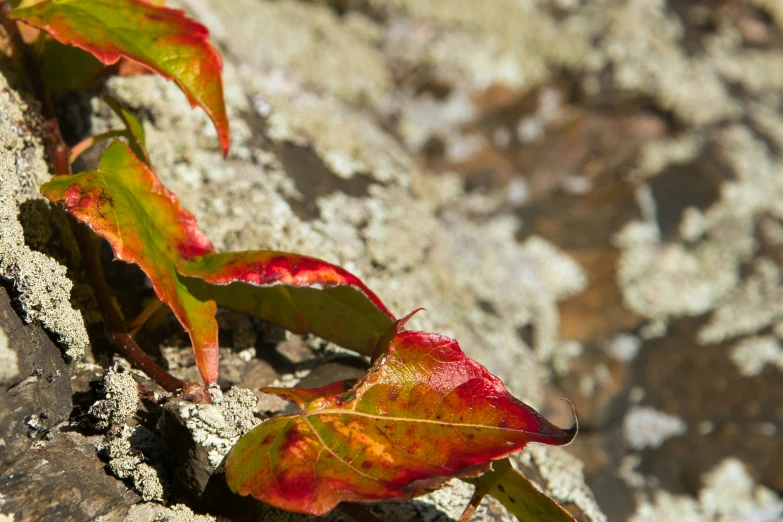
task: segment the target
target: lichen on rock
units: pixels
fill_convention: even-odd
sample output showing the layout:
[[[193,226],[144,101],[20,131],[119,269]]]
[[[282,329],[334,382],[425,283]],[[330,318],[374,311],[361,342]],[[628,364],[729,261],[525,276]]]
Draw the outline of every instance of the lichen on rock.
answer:
[[[178,407],[178,414],[191,434],[194,442],[209,449],[209,462],[215,469],[220,466],[226,454],[241,436],[260,422],[256,415],[256,406],[257,398],[251,390],[233,387],[221,398],[217,399],[211,404],[201,404],[181,403]]]
[[[111,426],[120,426],[130,417],[135,414],[139,403],[138,394],[138,385],[130,373],[116,371],[115,369],[110,368],[105,371],[100,385],[103,398],[91,405],[88,411],[89,422],[96,430],[103,430]]]
[[[165,468],[164,448],[160,438],[145,427],[139,425],[133,428],[122,426],[117,432],[108,434],[104,443],[98,446],[98,450],[109,459],[108,467],[112,474],[121,479],[129,481],[145,501],[154,501],[163,502],[169,499],[171,489],[167,472]]]
[[[65,349],[66,356],[72,361],[81,358],[89,341],[81,315],[71,305],[70,300],[73,283],[66,275],[66,268],[45,254],[32,250],[25,242],[25,232],[19,220],[20,205],[25,202],[42,198],[38,193],[38,186],[49,177],[49,171],[44,158],[44,150],[41,141],[28,130],[38,127],[39,123],[33,109],[11,87],[4,76],[0,73],[0,149],[4,150],[0,158],[0,264],[0,277],[10,280],[19,293],[18,298],[28,322],[38,321],[48,330],[55,334]]]

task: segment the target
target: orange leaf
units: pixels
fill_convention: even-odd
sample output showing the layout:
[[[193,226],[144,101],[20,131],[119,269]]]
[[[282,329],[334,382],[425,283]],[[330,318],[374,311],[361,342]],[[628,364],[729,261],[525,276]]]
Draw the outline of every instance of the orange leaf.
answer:
[[[249,495],[283,509],[316,515],[326,514],[341,501],[366,502],[407,499],[425,493],[451,477],[471,475],[488,467],[490,462],[521,449],[529,442],[563,445],[572,441],[577,429],[563,430],[553,425],[527,405],[511,396],[500,381],[479,364],[465,356],[456,341],[439,335],[401,329],[409,316],[392,325],[388,344],[366,377],[348,389],[349,383],[336,383],[317,390],[265,389],[299,404],[300,413],[267,420],[242,437],[226,458],[226,477],[230,488],[238,494]]]

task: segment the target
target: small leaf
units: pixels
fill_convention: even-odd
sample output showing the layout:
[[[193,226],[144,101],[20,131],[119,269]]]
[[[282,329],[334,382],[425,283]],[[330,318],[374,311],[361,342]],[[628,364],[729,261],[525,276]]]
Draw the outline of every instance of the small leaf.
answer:
[[[493,462],[493,469],[474,479],[464,479],[469,483],[473,484],[485,494],[492,495],[521,522],[574,522],[574,518],[564,509],[553,500],[536,489],[530,481],[514,468],[507,458]]]
[[[136,117],[115,98],[105,94],[102,98],[117,115],[121,119],[127,130],[126,136],[130,147],[137,157],[144,162],[147,166],[151,167],[151,163],[146,150],[146,140],[143,127]]]
[[[45,0],[33,5],[15,9],[12,13],[12,17],[45,31],[61,42],[78,47],[91,53],[103,63],[109,66],[124,57],[148,67],[167,79],[174,80],[186,95],[191,105],[202,107],[215,124],[224,155],[229,151],[229,124],[226,112],[222,81],[222,58],[209,41],[208,32],[204,26],[189,18],[180,10],[151,5],[141,0]]]
[[[523,448],[529,441],[563,446],[573,439],[575,431],[557,428],[528,406],[511,396],[500,381],[479,364],[465,356],[456,341],[436,334],[402,330],[407,317],[391,326],[394,333],[387,349],[364,378],[346,392],[346,382],[315,390],[264,390],[295,401],[301,409],[300,413],[267,420],[243,436],[227,456],[226,476],[230,489],[241,495],[250,495],[282,509],[316,515],[326,514],[341,501],[364,502],[407,499],[427,492],[450,477],[469,475],[487,468],[490,462]]]
[[[215,302],[204,298],[207,291],[205,283],[197,280],[186,280],[177,273],[176,264],[214,251],[212,244],[198,228],[194,217],[180,205],[175,195],[167,190],[152,171],[121,141],[113,141],[104,152],[98,170],[63,176],[57,176],[42,186],[42,194],[53,202],[62,204],[68,212],[109,242],[117,259],[138,265],[148,275],[159,299],[169,306],[190,335],[199,369],[206,384],[216,383],[218,370],[218,341]]]
[[[199,278],[209,283],[212,295],[219,305],[277,323],[295,333],[312,333],[342,346],[370,356],[380,338],[395,319],[377,296],[355,276],[339,267],[315,258],[273,251],[250,251],[208,255],[177,267],[182,275]]]

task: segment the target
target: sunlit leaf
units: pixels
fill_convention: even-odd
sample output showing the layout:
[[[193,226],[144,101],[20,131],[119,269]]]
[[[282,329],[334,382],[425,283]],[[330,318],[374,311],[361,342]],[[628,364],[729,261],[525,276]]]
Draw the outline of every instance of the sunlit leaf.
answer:
[[[212,294],[219,305],[275,322],[296,333],[312,333],[345,347],[367,355],[372,354],[380,338],[392,323],[394,318],[377,296],[355,276],[341,268],[318,259],[299,255],[272,251],[250,251],[246,252],[211,254],[179,266],[180,274],[200,278],[209,283]]]
[[[11,16],[45,31],[61,42],[78,47],[91,53],[106,65],[114,64],[122,57],[135,61],[176,82],[186,95],[191,105],[202,107],[215,124],[224,155],[229,151],[229,125],[225,106],[222,81],[222,59],[209,40],[207,29],[178,10],[149,4],[141,0],[45,0],[32,5],[15,9]]]
[[[176,272],[176,264],[214,251],[211,243],[198,228],[194,217],[179,205],[177,198],[162,185],[155,174],[121,141],[113,141],[103,154],[98,170],[67,176],[57,176],[42,186],[42,193],[53,202],[60,204],[78,220],[88,225],[111,245],[117,259],[138,265],[149,277],[159,299],[169,306],[190,335],[199,369],[206,384],[214,383],[217,379],[218,367],[218,332],[215,318],[216,304],[207,298],[205,284],[198,280],[186,280]]]
[[[508,458],[493,462],[492,469],[479,477],[465,480],[474,485],[484,494],[488,494],[494,497],[511,513],[521,522],[574,522],[573,517],[553,500],[536,489],[531,482],[512,466]]]
[[[509,394],[500,380],[488,373],[486,369],[464,355],[456,341],[436,334],[402,330],[409,316],[393,324],[389,345],[365,377],[350,388],[350,383],[338,383],[316,390],[264,389],[298,404],[301,413],[268,419],[242,437],[226,458],[226,477],[230,488],[236,493],[255,497],[282,509],[318,515],[326,514],[341,501],[366,502],[408,498],[425,493],[452,476],[474,475],[488,468],[490,462],[520,449],[530,442],[560,445],[570,443],[576,430],[563,430],[553,425],[531,408]]]

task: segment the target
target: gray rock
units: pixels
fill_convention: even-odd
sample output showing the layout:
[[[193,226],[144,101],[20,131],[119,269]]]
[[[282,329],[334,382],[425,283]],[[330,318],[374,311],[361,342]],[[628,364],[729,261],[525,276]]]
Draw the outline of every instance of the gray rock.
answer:
[[[0,288],[0,360],[4,373],[0,375],[0,473],[18,459],[37,439],[41,439],[50,428],[68,418],[72,408],[70,374],[61,352],[39,325],[24,323],[12,306],[10,297],[4,288]]]
[[[65,431],[65,425],[60,425],[58,429],[52,431],[54,437],[38,448],[30,450],[10,467],[4,475],[0,476],[0,488],[4,501],[0,506],[0,513],[10,516],[15,521],[57,522],[94,520],[99,517],[104,522],[120,522],[133,504],[139,502],[139,497],[122,483],[106,473],[103,464],[97,457],[94,438],[86,437],[74,431]]]

